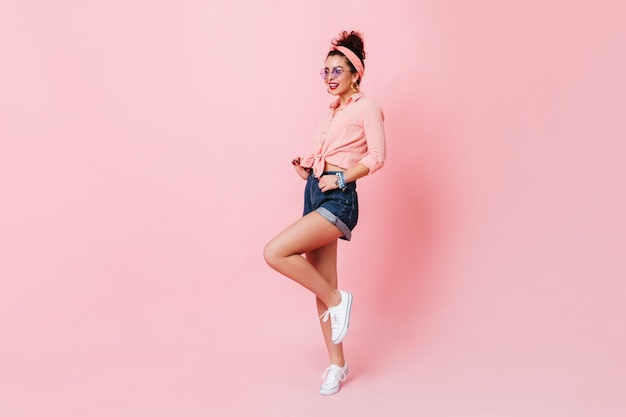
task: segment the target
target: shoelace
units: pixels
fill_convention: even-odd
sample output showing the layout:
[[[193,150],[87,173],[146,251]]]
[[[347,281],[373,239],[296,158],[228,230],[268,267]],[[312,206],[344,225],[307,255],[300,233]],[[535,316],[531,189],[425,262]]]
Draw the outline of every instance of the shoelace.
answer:
[[[339,326],[338,325],[335,314],[332,314],[330,310],[326,310],[320,317],[321,318],[323,322],[327,322],[329,317],[330,317],[331,321],[331,328],[336,328]]]
[[[324,372],[321,379],[324,380],[324,384],[329,384],[336,385],[340,381],[344,382],[347,376],[345,372],[341,368],[330,366]]]

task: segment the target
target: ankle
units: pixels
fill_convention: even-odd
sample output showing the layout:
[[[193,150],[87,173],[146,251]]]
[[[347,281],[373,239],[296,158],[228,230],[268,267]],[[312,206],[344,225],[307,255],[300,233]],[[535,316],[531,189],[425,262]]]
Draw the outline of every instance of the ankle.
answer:
[[[333,303],[328,306],[329,307],[334,307],[338,306],[341,302],[342,298],[341,293],[339,290],[335,290],[335,292],[333,296]]]
[[[345,359],[341,359],[333,360],[331,358],[331,365],[335,365],[341,368],[343,368],[344,367],[346,363]]]

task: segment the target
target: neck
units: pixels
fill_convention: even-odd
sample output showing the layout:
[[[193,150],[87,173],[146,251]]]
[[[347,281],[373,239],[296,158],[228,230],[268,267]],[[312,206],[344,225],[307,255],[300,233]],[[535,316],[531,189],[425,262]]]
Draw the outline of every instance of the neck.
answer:
[[[346,93],[339,96],[339,100],[340,106],[342,106],[346,105],[349,99],[355,92],[353,91],[348,91],[350,92],[346,92]]]

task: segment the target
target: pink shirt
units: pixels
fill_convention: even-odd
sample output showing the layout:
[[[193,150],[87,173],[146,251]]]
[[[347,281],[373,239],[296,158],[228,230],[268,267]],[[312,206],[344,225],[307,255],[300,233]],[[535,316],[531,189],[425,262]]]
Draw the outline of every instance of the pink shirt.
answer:
[[[369,168],[370,174],[381,168],[384,164],[386,147],[382,112],[374,101],[366,97],[361,93],[356,93],[349,97],[348,103],[342,110],[334,112],[339,105],[339,99],[332,103],[328,112],[322,119],[316,130],[313,153],[302,160],[300,165],[306,168],[312,168],[315,176],[319,178],[324,170],[325,162],[347,170],[359,162]]]

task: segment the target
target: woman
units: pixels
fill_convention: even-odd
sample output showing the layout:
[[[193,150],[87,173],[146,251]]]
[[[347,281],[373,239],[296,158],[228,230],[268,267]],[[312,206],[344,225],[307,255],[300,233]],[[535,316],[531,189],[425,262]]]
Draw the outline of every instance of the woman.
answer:
[[[338,392],[340,384],[346,378],[348,367],[344,357],[342,341],[348,331],[352,301],[352,293],[337,288],[337,251],[338,239],[350,240],[352,231],[357,224],[358,206],[356,187],[357,180],[380,169],[384,163],[385,153],[385,139],[382,113],[374,101],[364,96],[360,91],[360,85],[363,78],[365,52],[361,34],[353,31],[349,33],[344,30],[338,39],[333,39],[331,49],[328,53],[321,74],[329,93],[337,98],[330,106],[330,110],[324,115],[317,129],[312,154],[305,158],[296,157],[292,160],[296,173],[306,181],[303,217],[281,232],[266,245],[264,252],[265,260],[272,268],[295,281],[315,294],[323,334],[331,363],[322,376],[321,394],[328,395]]]

